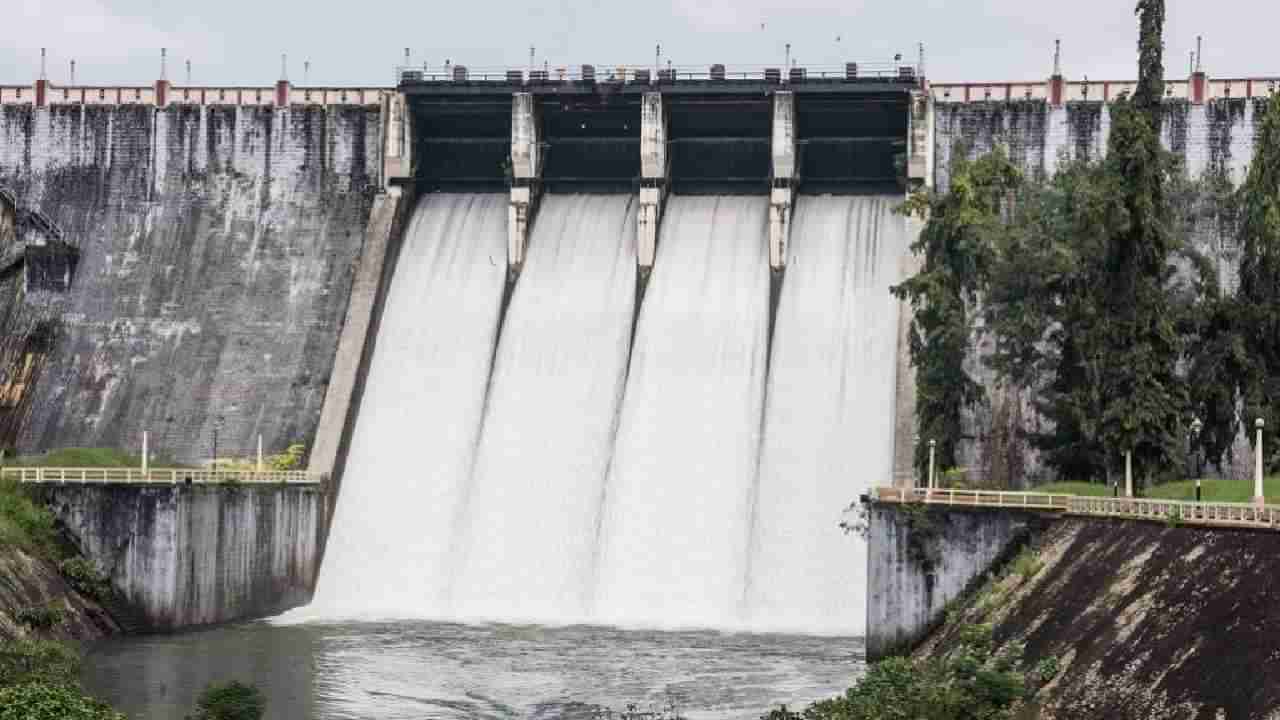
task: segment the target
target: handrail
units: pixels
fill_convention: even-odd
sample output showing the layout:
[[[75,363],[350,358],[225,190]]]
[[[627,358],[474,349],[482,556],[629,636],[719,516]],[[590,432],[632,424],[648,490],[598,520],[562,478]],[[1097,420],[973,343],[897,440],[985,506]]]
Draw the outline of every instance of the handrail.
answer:
[[[0,468],[0,478],[13,479],[25,484],[57,483],[96,484],[199,484],[316,485],[326,480],[324,474],[305,470],[268,470],[264,471],[248,470],[166,468],[162,469],[116,468],[30,467],[17,466]]]
[[[872,495],[880,502],[933,504],[955,506],[1047,510],[1080,516],[1159,520],[1198,525],[1274,528],[1280,527],[1280,506],[1222,502],[1207,502],[1138,498],[1085,496],[1049,493],[952,489],[934,489],[891,487],[876,487]]]
[[[741,66],[711,65],[654,66],[641,64],[557,65],[531,67],[489,66],[482,67],[460,64],[444,66],[420,64],[416,65],[396,65],[395,70],[396,84],[408,78],[414,82],[478,82],[545,83],[576,82],[588,79],[600,82],[631,82],[642,81],[652,83],[698,80],[766,80],[769,72],[779,73],[781,83],[789,82],[791,71],[799,71],[805,80],[851,80],[848,66],[817,65],[813,66],[796,65],[788,69],[781,66],[745,65]],[[909,80],[913,82],[919,80],[919,69],[908,63],[873,62],[850,64],[856,67],[854,79]],[[584,77],[583,67],[590,67],[593,71],[590,77]],[[904,70],[910,70],[910,75],[904,75]]]

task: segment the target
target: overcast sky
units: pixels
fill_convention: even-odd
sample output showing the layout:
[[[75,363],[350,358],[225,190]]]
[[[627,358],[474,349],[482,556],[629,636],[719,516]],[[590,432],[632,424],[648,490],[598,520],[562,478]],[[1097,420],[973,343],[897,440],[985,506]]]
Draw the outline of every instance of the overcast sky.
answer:
[[[523,2],[496,0],[322,2],[291,0],[6,0],[4,39],[0,52],[0,83],[27,84],[38,75],[40,47],[49,47],[49,75],[54,82],[67,82],[69,59],[77,60],[77,81],[88,84],[149,83],[159,75],[159,47],[169,47],[171,80],[183,80],[182,62],[192,60],[195,84],[266,84],[279,78],[281,52],[289,55],[291,81],[301,82],[303,60],[310,60],[312,83],[388,85],[405,46],[412,48],[414,63],[452,61],[473,66],[525,66],[530,44],[536,47],[539,64],[651,64],[656,43],[676,65],[781,65],[787,42],[802,66],[890,60],[897,51],[914,58],[916,43],[925,42],[928,75],[935,81],[993,81],[1038,79],[1050,74],[1054,38],[1062,38],[1064,74],[1071,78],[1128,78],[1135,75],[1136,23],[1132,0],[579,0]],[[1280,3],[1275,0],[1169,0],[1166,33],[1167,76],[1184,78],[1197,33],[1205,36],[1204,67],[1214,77],[1280,75],[1276,36],[1280,23]]]

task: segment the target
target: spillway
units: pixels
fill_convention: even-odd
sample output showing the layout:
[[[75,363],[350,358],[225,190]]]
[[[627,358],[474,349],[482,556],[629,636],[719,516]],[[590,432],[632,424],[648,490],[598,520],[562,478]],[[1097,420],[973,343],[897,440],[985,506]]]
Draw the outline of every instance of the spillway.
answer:
[[[548,196],[544,199],[504,324],[468,502],[454,559],[460,568],[453,582],[453,613],[456,617],[574,621],[587,619],[601,500],[626,373],[635,302],[635,201],[633,196],[584,195]]]
[[[422,196],[410,220],[386,302],[359,417],[355,428],[342,491],[310,614],[331,617],[417,617],[442,615],[446,599],[440,578],[449,572],[454,529],[469,480],[497,330],[506,274],[506,197],[498,194],[435,194]]]
[[[641,311],[614,454],[606,486],[595,607],[597,619],[626,625],[715,627],[735,624],[739,617],[746,572],[749,503],[756,470],[765,377],[769,292],[765,199],[756,197],[676,197],[665,212],[657,260]]]
[[[316,600],[305,616],[326,618],[395,617],[716,628],[859,634],[864,625],[862,542],[837,527],[845,505],[892,470],[898,305],[888,292],[911,238],[892,197],[804,196],[796,210],[786,274],[773,312],[767,249],[767,199],[756,196],[672,196],[662,223],[657,260],[637,309],[634,195],[547,195],[541,203],[522,270],[503,316],[506,204],[499,195],[426,195],[409,222],[388,297]]]
[[[893,213],[896,197],[802,197],[796,208],[785,282],[781,293],[774,334],[757,496],[754,504],[747,598],[748,623],[753,628],[826,633],[862,633],[865,620],[865,563],[861,539],[844,533],[838,526],[843,508],[866,490],[892,476],[895,378],[897,361],[898,302],[888,293],[911,241],[906,219]]]

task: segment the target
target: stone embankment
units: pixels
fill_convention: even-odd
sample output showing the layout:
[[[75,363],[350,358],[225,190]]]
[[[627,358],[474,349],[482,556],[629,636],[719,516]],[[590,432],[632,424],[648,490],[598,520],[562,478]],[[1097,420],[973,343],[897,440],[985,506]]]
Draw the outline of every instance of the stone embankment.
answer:
[[[946,654],[964,625],[991,623],[997,643],[1006,649],[1024,645],[1028,667],[1048,658],[1056,659],[1060,670],[1025,715],[1055,720],[1124,720],[1153,719],[1280,718],[1280,534],[1273,531],[1191,528],[1155,522],[1065,518],[1031,540],[1035,561],[1021,561],[970,595],[916,651],[921,658]]]
[[[72,588],[52,561],[13,547],[0,547],[0,642],[36,636],[71,641],[89,641],[119,632],[120,628],[107,611],[96,602]],[[52,611],[59,619],[45,630],[33,627],[23,616],[42,609]]]

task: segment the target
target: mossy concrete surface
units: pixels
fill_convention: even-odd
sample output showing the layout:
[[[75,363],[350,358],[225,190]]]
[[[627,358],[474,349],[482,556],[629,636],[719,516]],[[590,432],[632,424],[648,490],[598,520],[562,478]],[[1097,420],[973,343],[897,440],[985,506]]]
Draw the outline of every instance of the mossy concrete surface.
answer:
[[[962,626],[991,622],[999,645],[1025,644],[1025,661],[1029,667],[1046,658],[1056,658],[1061,669],[1041,694],[1042,705],[1030,717],[1061,720],[1158,718],[1163,719],[1280,718],[1280,532],[1172,527],[1160,523],[1067,518],[1059,521],[1032,544],[1038,560],[1027,575],[1009,572],[971,595],[967,603],[949,613],[948,620],[916,651],[919,656],[940,656],[953,647]]]

